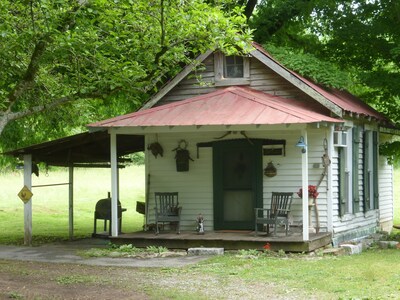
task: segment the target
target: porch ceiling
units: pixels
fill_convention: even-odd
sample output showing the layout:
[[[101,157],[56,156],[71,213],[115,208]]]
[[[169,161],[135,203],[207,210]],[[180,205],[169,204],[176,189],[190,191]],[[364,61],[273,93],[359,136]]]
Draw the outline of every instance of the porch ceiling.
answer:
[[[221,125],[266,125],[289,124],[302,124],[324,122],[329,122],[338,123],[343,122],[343,120],[330,117],[314,109],[306,106],[298,100],[289,99],[264,93],[250,88],[234,86],[218,90],[208,94],[195,97],[189,99],[120,116],[87,125],[90,128],[128,127],[151,126],[192,126]]]
[[[75,166],[80,165],[89,167],[92,166],[106,166],[110,160],[110,136],[107,131],[100,131],[91,133],[87,132],[55,140],[2,153],[6,155],[11,155],[15,157],[20,157],[26,154],[32,154],[32,161],[37,163],[42,162],[55,166]],[[144,137],[136,135],[117,135],[117,152],[119,157],[135,152],[144,151]]]

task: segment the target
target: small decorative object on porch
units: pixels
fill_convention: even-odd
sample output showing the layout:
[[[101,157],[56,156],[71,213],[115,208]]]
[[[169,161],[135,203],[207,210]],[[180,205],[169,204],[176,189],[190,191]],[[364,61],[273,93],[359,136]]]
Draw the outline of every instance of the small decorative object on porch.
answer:
[[[277,170],[273,164],[271,160],[267,165],[265,169],[264,170],[264,175],[268,177],[273,177],[277,175]]]
[[[197,218],[197,224],[198,222],[197,230],[198,234],[204,234],[204,218],[201,213],[200,213]]]
[[[176,158],[176,167],[178,172],[182,172],[190,170],[189,169],[189,160],[194,161],[190,156],[190,154],[188,150],[187,149],[188,143],[186,140],[182,140],[178,142],[178,147],[172,150],[172,151],[176,151],[175,160]]]
[[[313,185],[309,185],[308,188],[308,197],[314,199],[316,199],[317,198],[319,194],[317,190],[317,186]],[[300,198],[304,197],[303,196],[303,190],[301,187],[297,193]]]
[[[318,187],[314,185],[309,185],[308,188],[308,196],[309,200],[308,204],[309,208],[309,231],[319,233],[319,218],[317,204],[317,198],[319,194],[317,190]],[[316,222],[316,226],[315,231],[313,226],[312,225],[312,210],[313,206],[315,210]],[[303,191],[301,187],[297,193],[300,198],[304,197],[303,196]]]
[[[148,145],[147,149],[151,151],[151,152],[155,157],[156,159],[159,154],[162,158],[163,157],[163,153],[164,151],[162,147],[158,142],[155,142]]]

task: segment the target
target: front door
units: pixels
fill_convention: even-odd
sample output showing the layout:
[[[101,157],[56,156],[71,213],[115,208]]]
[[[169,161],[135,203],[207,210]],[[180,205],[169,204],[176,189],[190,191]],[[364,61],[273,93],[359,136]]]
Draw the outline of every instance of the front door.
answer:
[[[217,142],[213,144],[214,206],[214,226],[215,230],[246,230],[254,228],[254,207],[262,207],[262,143],[258,140],[236,140]]]

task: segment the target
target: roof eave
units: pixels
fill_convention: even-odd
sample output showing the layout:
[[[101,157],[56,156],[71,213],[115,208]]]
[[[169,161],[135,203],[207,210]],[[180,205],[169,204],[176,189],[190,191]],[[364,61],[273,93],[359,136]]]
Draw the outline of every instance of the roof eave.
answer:
[[[203,54],[199,55],[196,59],[189,64],[179,73],[170,81],[165,84],[160,90],[158,93],[157,93],[146,102],[138,111],[142,110],[147,109],[152,107],[158,102],[174,87],[186,76],[196,67],[205,60],[208,56],[212,54],[214,50],[209,50]]]
[[[329,110],[335,115],[339,117],[343,117],[343,112],[342,108],[332,102],[307,84],[297,76],[284,67],[273,60],[264,54],[263,52],[256,48],[256,49],[249,53],[274,71],[278,74],[301,90],[308,95],[314,99]]]

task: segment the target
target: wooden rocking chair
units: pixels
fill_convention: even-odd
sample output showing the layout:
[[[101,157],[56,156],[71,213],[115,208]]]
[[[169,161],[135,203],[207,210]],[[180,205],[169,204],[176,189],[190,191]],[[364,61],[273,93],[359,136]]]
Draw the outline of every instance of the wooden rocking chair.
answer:
[[[289,216],[293,195],[291,192],[287,193],[272,192],[271,205],[269,209],[259,208],[255,208],[255,235],[257,235],[259,223],[267,226],[267,234],[269,234],[269,226],[274,224],[274,235],[276,235],[277,228],[279,223],[278,221],[283,221],[286,227],[286,235],[288,235],[289,221]]]
[[[163,223],[168,222],[171,228],[171,224],[176,225],[176,230],[177,234],[180,234],[180,219],[182,207],[179,206],[178,196],[178,192],[155,192],[155,220],[156,234],[159,234],[159,223]]]

